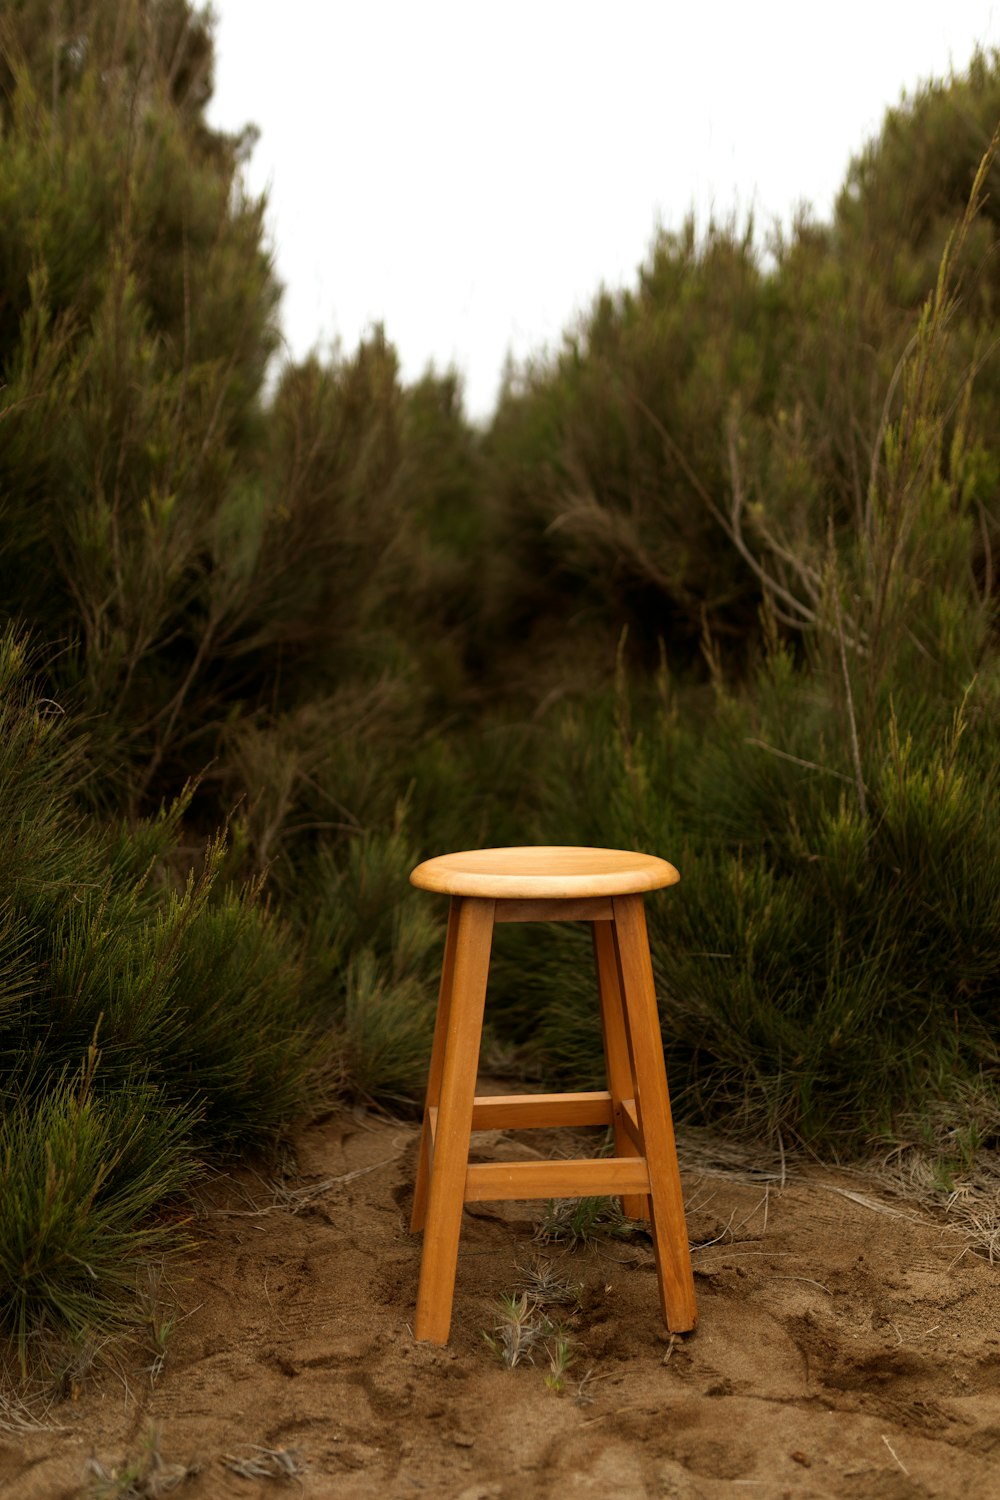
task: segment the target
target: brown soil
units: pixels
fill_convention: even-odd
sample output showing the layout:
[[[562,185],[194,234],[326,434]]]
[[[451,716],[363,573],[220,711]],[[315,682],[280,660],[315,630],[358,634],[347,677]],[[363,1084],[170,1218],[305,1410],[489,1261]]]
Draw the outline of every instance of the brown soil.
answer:
[[[62,1500],[95,1493],[95,1473],[121,1474],[122,1459],[157,1448],[159,1466],[135,1493],[158,1495],[191,1464],[198,1467],[172,1493],[195,1500],[280,1493],[373,1500],[426,1496],[442,1500],[540,1500],[544,1497],[864,1497],[986,1496],[1000,1493],[1000,1294],[996,1270],[951,1229],[906,1204],[888,1202],[873,1184],[823,1169],[799,1169],[782,1184],[690,1167],[684,1173],[701,1317],[697,1334],[672,1341],[659,1324],[651,1251],[644,1235],[545,1252],[584,1289],[570,1328],[577,1352],[561,1393],[547,1387],[545,1362],[505,1369],[481,1336],[496,1320],[496,1300],[539,1253],[532,1239],[543,1205],[477,1205],[464,1224],[451,1344],[443,1350],[415,1344],[409,1331],[421,1248],[405,1227],[417,1134],[412,1126],[348,1114],[313,1125],[296,1142],[296,1175],[279,1189],[252,1175],[219,1185],[198,1224],[199,1250],[172,1275],[180,1316],[155,1379],[138,1358],[96,1366],[48,1415],[49,1430],[0,1431],[0,1495],[25,1500]],[[485,1142],[492,1155],[580,1147],[579,1137],[534,1134]],[[284,1479],[242,1477],[233,1466],[275,1472]]]

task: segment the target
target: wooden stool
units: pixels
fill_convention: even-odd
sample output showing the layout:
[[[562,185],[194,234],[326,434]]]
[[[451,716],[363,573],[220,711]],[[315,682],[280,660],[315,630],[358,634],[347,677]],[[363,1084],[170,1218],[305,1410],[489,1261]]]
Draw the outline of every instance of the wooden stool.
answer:
[[[683,1333],[696,1327],[697,1312],[642,895],[680,879],[674,867],[659,858],[626,851],[568,847],[526,847],[457,852],[423,862],[410,875],[415,887],[452,896],[416,1178],[411,1230],[425,1230],[414,1330],[417,1339],[444,1345],[449,1336],[462,1211],[464,1202],[618,1194],[628,1217],[650,1219],[663,1317],[669,1330]],[[584,920],[592,926],[608,1083],[606,1091],[572,1094],[476,1096],[475,1089],[494,922]],[[469,1164],[470,1130],[605,1125],[613,1126],[616,1156],[591,1159]]]

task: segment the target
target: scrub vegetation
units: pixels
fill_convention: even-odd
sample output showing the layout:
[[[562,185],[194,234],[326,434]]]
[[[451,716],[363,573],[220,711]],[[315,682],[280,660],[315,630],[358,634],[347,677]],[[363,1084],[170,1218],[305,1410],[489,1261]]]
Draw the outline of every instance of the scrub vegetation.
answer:
[[[352,354],[285,365],[269,394],[264,379],[279,342],[279,295],[263,234],[263,204],[244,193],[239,169],[254,141],[209,130],[212,22],[184,0],[13,0],[0,19],[0,967],[0,1321],[13,1369],[62,1368],[138,1313],[150,1265],[184,1242],[187,1192],[205,1166],[270,1147],[293,1120],[338,1097],[403,1106],[418,1097],[429,1044],[444,913],[405,883],[413,863],[449,848],[529,842],[634,845],[673,859],[683,885],[648,906],[678,1116],[834,1156],[921,1143],[946,1182],[993,1144],[1000,1128],[1000,654],[998,644],[1000,361],[997,356],[1000,57],[990,53],[900,103],[852,166],[829,224],[806,216],[784,233],[730,221],[658,234],[631,288],[602,292],[556,353],[511,373],[488,428],[470,425],[452,372],[403,385],[392,345],[379,328]],[[493,1042],[545,1079],[599,1080],[602,1067],[585,936],[569,926],[546,936],[508,927],[497,938]]]

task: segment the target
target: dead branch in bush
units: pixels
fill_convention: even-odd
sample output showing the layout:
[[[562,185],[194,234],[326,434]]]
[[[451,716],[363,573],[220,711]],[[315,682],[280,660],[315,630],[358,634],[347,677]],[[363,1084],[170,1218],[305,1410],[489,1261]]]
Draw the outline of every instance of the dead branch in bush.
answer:
[[[730,432],[730,461],[733,468],[733,498],[730,517],[726,516],[714,500],[678,445],[652,410],[634,391],[627,391],[628,397],[650,422],[660,438],[668,455],[679,466],[695,493],[727,534],[741,556],[765,588],[782,599],[789,608],[797,613],[798,618],[784,615],[775,607],[775,611],[781,622],[795,629],[803,629],[819,623],[813,610],[788,590],[775,578],[767,573],[746,543],[742,533],[740,518],[743,507],[743,493],[734,459],[733,434]]]
[[[851,751],[861,816],[863,821],[867,822],[867,799],[861,759],[856,712],[846,651],[846,643],[841,602],[836,569],[836,556],[832,516],[828,522],[828,536],[830,560],[830,584],[834,607],[836,630],[848,723],[850,731]]]
[[[745,507],[745,494],[738,456],[738,419],[732,412],[727,425],[727,446],[732,496],[727,531],[741,555],[753,569],[771,595],[776,593],[801,616],[799,621],[786,618],[775,608],[778,619],[794,628],[815,627],[822,623],[821,610],[822,576],[807,563],[790,552],[765,530],[759,515],[755,523],[769,549],[797,575],[809,600],[808,604],[783,586],[773,575],[769,575],[751,551],[743,536],[742,519]]]
[[[834,777],[849,784],[854,786],[854,779],[834,769],[779,749],[755,737],[746,737],[745,743],[765,751],[781,759],[808,769],[814,770]]]

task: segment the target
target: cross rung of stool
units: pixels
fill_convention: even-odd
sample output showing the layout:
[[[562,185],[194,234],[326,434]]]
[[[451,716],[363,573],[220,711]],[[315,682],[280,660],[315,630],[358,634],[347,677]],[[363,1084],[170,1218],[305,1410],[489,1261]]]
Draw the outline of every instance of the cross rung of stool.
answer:
[[[414,1330],[417,1339],[444,1345],[449,1335],[463,1206],[466,1202],[618,1194],[626,1216],[650,1222],[662,1313],[670,1332],[693,1330],[697,1312],[642,894],[676,883],[678,872],[664,860],[630,851],[536,846],[455,853],[428,860],[411,873],[413,885],[452,897],[416,1176],[411,1229],[425,1231]],[[592,929],[608,1089],[585,1093],[479,1096],[475,1093],[493,929],[496,922],[588,921]],[[609,1126],[614,1132],[615,1156],[589,1159],[469,1164],[471,1130]]]

